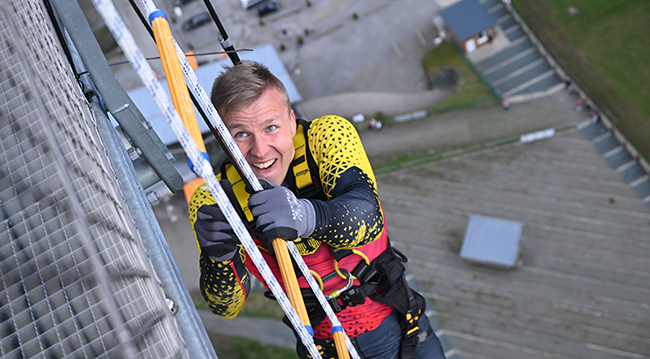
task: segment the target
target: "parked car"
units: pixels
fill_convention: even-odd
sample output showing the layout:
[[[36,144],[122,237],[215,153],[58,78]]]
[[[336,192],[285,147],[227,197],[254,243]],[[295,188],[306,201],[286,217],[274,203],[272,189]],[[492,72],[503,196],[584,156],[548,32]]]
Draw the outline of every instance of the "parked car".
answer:
[[[197,28],[211,21],[211,17],[209,13],[208,12],[205,12],[195,15],[189,19],[184,22],[181,27],[183,31],[187,32]]]
[[[280,10],[281,7],[279,3],[272,1],[268,1],[263,3],[257,7],[258,15],[260,17],[264,16],[277,11]]]
[[[196,0],[175,0],[173,1],[174,7],[180,7]]]

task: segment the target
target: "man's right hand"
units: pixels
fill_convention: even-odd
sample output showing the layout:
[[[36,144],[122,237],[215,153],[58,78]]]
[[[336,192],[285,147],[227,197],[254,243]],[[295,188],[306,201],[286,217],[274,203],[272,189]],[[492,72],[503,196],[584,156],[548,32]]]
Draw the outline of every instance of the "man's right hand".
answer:
[[[218,206],[215,204],[213,205],[204,205],[197,211],[197,218],[194,224],[194,229],[196,233],[199,244],[202,250],[211,257],[219,257],[214,260],[225,260],[227,256],[232,256],[237,249],[238,239],[233,230]]]

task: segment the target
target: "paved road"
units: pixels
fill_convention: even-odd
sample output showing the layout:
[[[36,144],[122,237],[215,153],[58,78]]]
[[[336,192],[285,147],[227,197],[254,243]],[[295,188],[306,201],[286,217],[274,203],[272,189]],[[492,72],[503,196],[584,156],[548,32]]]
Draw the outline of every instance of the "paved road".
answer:
[[[571,123],[578,123],[588,118],[587,114],[575,112],[575,98],[563,90],[551,96],[513,105],[505,112],[500,105],[473,108],[445,113],[428,118],[388,127],[380,131],[366,131],[360,134],[367,153],[374,165],[402,156],[437,152],[456,148],[477,145]]]
[[[380,2],[373,0],[360,0],[356,1],[334,0],[312,1],[313,6],[307,7],[304,0],[284,0],[285,6],[277,15],[267,16],[261,26],[254,9],[246,10],[242,9],[239,1],[229,0],[213,4],[236,48],[249,48],[271,42],[278,50],[283,43],[286,48],[280,55],[304,99],[309,100],[347,92],[370,91],[413,93],[427,89],[425,76],[420,61],[425,52],[433,47],[433,40],[436,35],[431,20],[438,11],[437,2],[428,0],[387,0]],[[198,0],[183,6],[183,15],[170,25],[181,48],[190,50],[187,43],[191,43],[195,52],[219,51],[216,26],[207,25],[187,33],[181,30],[181,24],[191,16],[206,10],[202,2]],[[118,3],[128,25],[146,56],[154,56],[156,52],[153,43],[126,1]],[[139,82],[128,65],[114,68],[115,75],[127,90],[139,86]],[[171,0],[155,0],[159,7],[172,15]],[[162,72],[158,61],[152,61],[153,68],[162,77]],[[318,36],[337,25],[342,27],[325,35]],[[200,57],[201,61],[215,60],[216,56]],[[301,35],[305,43],[300,47],[296,41]],[[304,33],[305,29],[313,30],[307,37]],[[358,14],[357,21],[352,18],[353,12]]]
[[[296,345],[296,340],[291,329],[280,321],[272,319],[244,317],[237,317],[233,319],[225,319],[217,317],[209,311],[205,310],[200,310],[199,315],[203,322],[206,329],[219,334],[236,337],[245,337],[252,338],[265,345],[272,345],[294,349]],[[217,347],[220,343],[212,343]]]
[[[338,115],[349,119],[358,114],[363,114],[367,116],[374,116],[377,112],[381,112],[387,116],[391,116],[408,113],[417,110],[428,108],[434,105],[445,98],[448,94],[448,90],[437,90],[408,93],[368,92],[352,92],[323,97],[309,101],[301,102],[299,106],[304,113],[306,118],[311,120],[326,115]]]
[[[333,0],[324,2],[305,12],[310,12],[307,17],[293,19],[287,18],[297,29],[314,28],[316,35],[341,23],[341,28],[319,38],[312,36],[305,38],[305,44],[299,48],[282,54],[282,58],[293,73],[293,79],[306,100],[342,93],[361,91],[405,92],[423,91],[427,89],[426,81],[420,61],[425,52],[433,47],[435,32],[431,19],[439,11],[436,1],[410,0],[389,0],[382,2],[371,0],[349,1]],[[358,21],[352,18],[352,12],[359,15]]]

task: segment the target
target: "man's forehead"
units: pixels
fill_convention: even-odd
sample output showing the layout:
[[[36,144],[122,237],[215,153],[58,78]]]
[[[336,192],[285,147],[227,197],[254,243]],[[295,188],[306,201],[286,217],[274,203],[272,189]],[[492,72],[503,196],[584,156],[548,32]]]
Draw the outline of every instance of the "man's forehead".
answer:
[[[278,121],[282,121],[281,117],[275,116],[268,118],[239,118],[236,114],[232,114],[228,120],[224,119],[224,123],[227,128],[231,129],[235,128],[260,127],[264,127]]]

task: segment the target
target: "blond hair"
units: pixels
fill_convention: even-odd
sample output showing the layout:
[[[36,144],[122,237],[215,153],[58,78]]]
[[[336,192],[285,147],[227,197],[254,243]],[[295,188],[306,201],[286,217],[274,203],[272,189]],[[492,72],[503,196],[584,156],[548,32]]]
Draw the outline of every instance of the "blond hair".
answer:
[[[225,72],[216,78],[213,84],[211,94],[211,101],[221,117],[224,118],[231,112],[240,110],[248,106],[257,100],[267,88],[274,88],[279,92],[286,102],[288,107],[288,111],[291,112],[291,103],[285,87],[281,81],[275,76],[270,71],[267,67],[262,64],[252,61],[245,61],[240,64],[235,66],[224,66]]]

